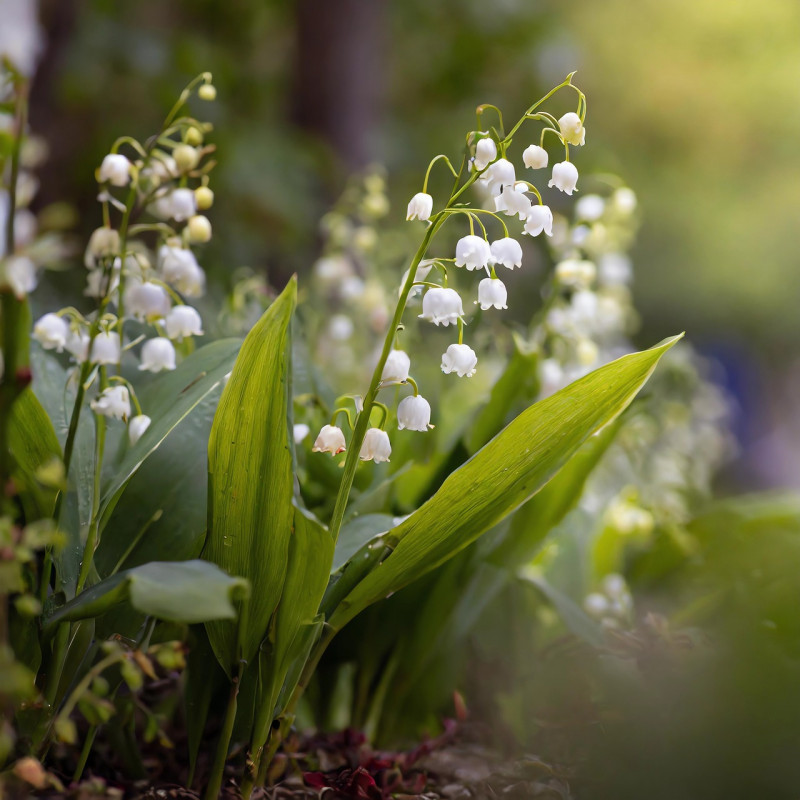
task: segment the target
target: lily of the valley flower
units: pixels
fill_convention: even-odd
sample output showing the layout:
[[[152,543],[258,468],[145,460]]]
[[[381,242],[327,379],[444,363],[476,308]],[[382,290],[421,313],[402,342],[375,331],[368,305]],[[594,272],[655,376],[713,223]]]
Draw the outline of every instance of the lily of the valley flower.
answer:
[[[532,205],[525,224],[524,233],[532,236],[536,236],[543,232],[548,236],[552,236],[553,216],[551,209],[545,205]]]
[[[559,283],[576,288],[586,287],[594,281],[596,274],[596,268],[593,262],[587,260],[575,259],[567,259],[557,264],[555,268],[555,276]]]
[[[485,278],[479,283],[478,292],[478,302],[482,310],[487,310],[493,307],[500,309],[507,309],[507,290],[502,281],[496,278]]]
[[[85,255],[84,262],[86,267],[91,269],[98,265],[99,262],[106,258],[119,255],[120,243],[119,232],[115,229],[106,227],[102,227],[97,229],[91,234]]]
[[[495,197],[495,212],[502,212],[510,216],[516,216],[521,220],[526,219],[531,209],[531,202],[525,193],[528,188],[527,184],[521,182],[516,184],[513,188],[505,188],[500,194]]]
[[[328,425],[324,425],[316,439],[312,448],[312,452],[329,452],[334,456],[346,450],[346,444],[343,431],[338,426]]]
[[[186,337],[203,335],[201,315],[192,307],[187,305],[176,305],[168,313],[165,320],[165,329],[169,338],[181,341]]]
[[[127,420],[131,413],[131,409],[129,392],[127,387],[122,385],[116,385],[104,389],[90,404],[92,410],[96,413],[107,417],[124,420]]]
[[[69,331],[69,325],[64,319],[52,313],[48,313],[41,317],[34,325],[32,337],[38,341],[44,350],[55,350],[60,353],[65,348]]]
[[[522,156],[524,165],[528,168],[535,169],[547,167],[548,163],[548,154],[546,150],[539,146],[532,144],[524,150]]]
[[[138,370],[144,370],[152,372],[159,372],[165,370],[174,370],[176,367],[176,355],[174,347],[169,339],[162,337],[157,337],[146,341],[142,348],[141,355],[141,363]]]
[[[483,170],[492,162],[497,158],[497,148],[494,140],[489,137],[486,137],[479,140],[476,146],[474,162],[474,166],[477,171]]]
[[[310,427],[304,423],[298,423],[293,425],[293,439],[295,444],[299,444],[307,437],[310,432]]]
[[[430,404],[420,395],[406,397],[398,403],[397,413],[398,429],[402,430],[405,429],[423,432],[427,431],[430,425],[431,409]]]
[[[130,444],[135,445],[150,425],[151,423],[151,417],[141,414],[131,418],[128,424],[128,433]]]
[[[469,235],[462,238],[457,242],[455,260],[455,265],[460,267],[465,265],[468,270],[481,269],[487,266],[491,257],[491,251],[488,242],[480,236],[473,235]]]
[[[437,325],[447,326],[451,324],[456,324],[464,314],[462,300],[455,290],[448,288],[430,288],[423,297],[423,313],[419,315],[420,318],[432,322]]]
[[[381,380],[384,382],[404,382],[408,380],[410,368],[410,358],[404,351],[396,350],[391,350],[388,356],[382,372]]]
[[[66,340],[65,348],[75,359],[79,363],[84,363],[87,359],[90,340],[89,334],[82,330],[78,331],[70,331]]]
[[[140,284],[135,284],[125,291],[125,310],[137,319],[151,322],[162,319],[170,312],[171,302],[169,295],[163,287],[150,281]]]
[[[117,364],[120,360],[120,338],[117,333],[105,331],[102,331],[93,339],[90,359],[91,363],[98,364]]]
[[[185,188],[177,188],[158,198],[154,203],[152,209],[154,214],[163,219],[173,219],[178,222],[185,221],[195,214],[196,210],[195,194],[192,190]]]
[[[190,243],[205,243],[211,240],[212,234],[212,229],[211,224],[206,216],[195,214],[189,218],[187,225],[188,238]]]
[[[205,274],[200,266],[191,250],[169,245],[163,245],[159,251],[159,262],[163,279],[187,297],[198,297],[203,294],[205,287]]]
[[[522,257],[522,249],[519,243],[511,237],[506,237],[492,242],[490,250],[492,262],[513,270],[516,267],[521,267]]]
[[[361,460],[366,461],[372,460],[377,463],[390,461],[391,449],[391,445],[388,434],[380,428],[369,428],[366,433],[359,455]]]
[[[571,162],[566,161],[554,164],[551,181],[547,182],[549,187],[554,187],[570,196],[575,190],[578,178],[578,170]]]
[[[496,195],[507,188],[513,188],[516,182],[515,169],[513,164],[506,159],[502,158],[493,163],[486,171],[483,177],[486,179],[488,188],[492,195]]]
[[[454,372],[460,377],[470,377],[476,372],[477,358],[475,353],[468,345],[460,344],[451,344],[442,357],[441,368],[444,373],[448,374]]]
[[[568,112],[561,117],[558,121],[560,131],[566,142],[572,145],[579,146],[585,144],[585,129],[579,115],[574,112]]]
[[[426,193],[416,193],[408,204],[406,220],[418,219],[424,221],[429,220],[433,205],[433,200],[432,196]]]
[[[109,183],[114,186],[121,187],[127,185],[130,180],[130,173],[131,163],[124,155],[118,154],[109,154],[104,157],[99,170],[98,179],[100,183]]]
[[[36,288],[38,281],[35,263],[29,257],[22,255],[12,255],[5,259],[1,269],[4,274],[4,283],[10,286],[15,296],[21,300]]]

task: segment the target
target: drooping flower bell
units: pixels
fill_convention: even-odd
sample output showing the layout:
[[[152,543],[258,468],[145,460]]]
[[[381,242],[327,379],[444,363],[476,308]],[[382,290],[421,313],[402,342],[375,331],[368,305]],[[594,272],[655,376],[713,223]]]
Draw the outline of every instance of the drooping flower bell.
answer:
[[[141,414],[131,418],[128,424],[128,433],[130,444],[134,446],[151,424],[151,417]]]
[[[170,339],[176,339],[180,342],[186,337],[203,335],[201,315],[192,307],[187,305],[176,305],[168,313],[165,320],[165,327],[167,335]]]
[[[94,230],[90,237],[85,254],[84,261],[86,267],[91,269],[98,265],[103,259],[119,255],[120,243],[119,232],[115,229],[106,227],[102,227]]]
[[[159,263],[163,279],[187,297],[198,297],[203,294],[205,287],[205,274],[200,266],[191,250],[169,245],[163,245],[159,250]]]
[[[448,288],[430,288],[423,297],[423,312],[418,316],[422,319],[432,322],[437,325],[447,326],[451,324],[457,324],[458,320],[464,315],[462,300],[455,290]]]
[[[155,215],[163,219],[173,219],[178,222],[185,221],[196,213],[196,201],[194,192],[186,188],[177,188],[160,197],[153,203],[152,210]]]
[[[474,162],[474,166],[477,171],[482,171],[492,162],[497,158],[497,148],[494,140],[489,137],[485,137],[477,141]]]
[[[560,131],[566,142],[572,145],[579,146],[585,144],[585,129],[579,115],[574,112],[568,112],[561,117],[558,121]]]
[[[528,168],[537,169],[547,167],[548,163],[548,154],[545,148],[532,144],[524,150],[522,156],[524,165]]]
[[[91,401],[90,405],[92,410],[96,413],[107,417],[124,420],[127,420],[131,412],[130,398],[128,388],[123,385],[114,385],[103,390],[98,397]]]
[[[495,198],[495,212],[504,212],[507,216],[517,216],[521,221],[527,218],[531,208],[531,202],[526,193],[528,187],[526,183],[521,182],[516,184],[513,188],[506,188],[499,194]]]
[[[524,233],[532,236],[536,236],[543,232],[548,236],[552,236],[553,220],[553,215],[551,210],[547,205],[532,205],[525,224]]]
[[[520,244],[514,239],[509,237],[505,237],[493,242],[490,249],[492,262],[513,270],[516,267],[521,267],[522,259],[522,249]]]
[[[404,351],[396,350],[391,350],[386,361],[382,372],[381,381],[387,383],[400,383],[408,380],[410,368],[410,358]]]
[[[364,461],[372,460],[377,463],[390,461],[391,449],[391,445],[388,434],[380,428],[370,428],[366,432],[359,455],[360,459]]]
[[[402,430],[407,429],[413,431],[426,432],[430,426],[431,408],[429,403],[420,395],[406,397],[398,403],[397,414],[398,429]]]
[[[139,284],[133,284],[125,292],[125,310],[137,319],[150,322],[162,319],[170,312],[171,302],[169,295],[163,287],[153,282],[146,282]]]
[[[506,159],[502,158],[493,163],[487,170],[484,177],[487,181],[487,185],[489,190],[492,195],[496,195],[507,188],[513,188],[516,182],[515,169],[513,164]]]
[[[554,165],[551,180],[547,183],[550,188],[554,187],[570,196],[575,189],[579,175],[576,167],[571,162],[565,161]]]
[[[343,431],[338,426],[328,425],[324,425],[320,431],[312,447],[312,452],[329,452],[334,456],[346,450],[346,443]]]
[[[496,278],[485,278],[479,283],[478,292],[478,302],[482,310],[487,310],[493,307],[499,309],[507,309],[507,290],[502,281]]]
[[[416,193],[408,204],[406,220],[418,219],[422,221],[427,221],[430,217],[433,206],[433,200],[432,196],[426,193]]]
[[[481,269],[486,267],[489,263],[491,252],[488,242],[480,236],[473,235],[469,235],[462,238],[457,242],[455,260],[455,266],[466,266],[467,270]]]
[[[92,343],[90,359],[91,363],[111,365],[119,363],[121,351],[119,335],[115,332],[101,331],[94,339]]]
[[[451,344],[443,355],[441,365],[442,371],[447,374],[454,372],[460,377],[470,377],[476,372],[477,357],[474,351],[468,345],[460,344]]]
[[[55,350],[60,353],[64,351],[69,333],[69,325],[64,319],[52,313],[47,313],[34,324],[32,337],[38,341],[44,350]]]
[[[169,339],[162,337],[156,337],[145,342],[142,348],[141,355],[141,362],[139,366],[139,370],[145,370],[151,372],[158,372],[166,370],[174,370],[176,367],[176,355],[174,347]]]
[[[99,183],[109,183],[113,186],[120,187],[127,185],[130,180],[130,175],[131,163],[124,155],[118,154],[108,154],[104,158],[99,169],[98,176]]]

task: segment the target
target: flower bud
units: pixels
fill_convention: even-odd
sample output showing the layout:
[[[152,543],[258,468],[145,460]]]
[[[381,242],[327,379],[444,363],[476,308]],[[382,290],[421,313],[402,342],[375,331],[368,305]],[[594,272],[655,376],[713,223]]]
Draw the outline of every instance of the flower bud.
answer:
[[[413,431],[426,432],[430,425],[431,408],[429,403],[421,395],[405,397],[398,405],[397,412],[398,430],[407,429]]]
[[[508,237],[492,242],[490,250],[491,256],[493,263],[502,265],[509,269],[514,269],[514,267],[521,267],[522,255],[522,249],[518,241]]]
[[[144,370],[152,372],[159,372],[163,370],[174,370],[176,367],[176,355],[174,347],[169,339],[162,337],[157,337],[146,341],[142,348],[141,355],[141,363],[138,370]]]
[[[505,286],[502,281],[496,278],[485,278],[479,283],[478,294],[478,302],[482,310],[487,310],[493,307],[501,310],[507,308],[507,291]]]
[[[524,233],[532,236],[536,236],[543,232],[548,236],[553,236],[553,215],[551,210],[547,205],[532,205],[525,224]]]
[[[190,126],[186,131],[186,143],[193,147],[197,147],[203,143],[203,132],[195,126]]]
[[[129,391],[127,387],[123,385],[114,385],[103,390],[98,397],[91,401],[90,406],[93,411],[100,415],[116,419],[127,420],[131,413],[131,409]]]
[[[188,238],[190,243],[204,243],[209,241],[212,235],[212,229],[211,224],[207,217],[200,215],[195,215],[190,218],[187,225]]]
[[[416,218],[422,221],[429,220],[433,205],[433,198],[428,193],[416,193],[408,204],[407,215],[406,219],[410,221]]]
[[[201,211],[209,209],[213,205],[214,199],[214,192],[206,186],[202,186],[195,189],[195,202],[197,210]]]
[[[457,323],[464,313],[461,298],[455,290],[448,288],[430,288],[423,297],[422,312],[418,317],[438,325],[446,326]]]
[[[442,357],[441,368],[444,373],[448,374],[454,372],[460,377],[472,377],[476,370],[477,361],[477,357],[475,353],[468,345],[460,344],[451,344]]]
[[[405,352],[398,350],[393,350],[389,353],[382,372],[381,381],[386,382],[394,382],[398,383],[407,381],[409,376],[410,364],[410,358]]]
[[[391,448],[391,444],[387,433],[379,428],[369,428],[366,433],[359,455],[361,460],[366,461],[372,460],[377,463],[390,461]]]
[[[108,154],[104,158],[99,169],[98,180],[101,183],[109,183],[114,186],[121,187],[127,185],[130,180],[130,173],[131,163],[124,155],[118,154]]]
[[[334,456],[346,450],[346,444],[343,432],[338,426],[328,425],[324,425],[316,439],[312,448],[312,452],[329,452]]]
[[[563,137],[568,144],[579,146],[585,144],[585,129],[579,115],[573,112],[569,112],[561,117],[558,121],[560,131]]]
[[[45,350],[55,350],[60,353],[63,352],[69,333],[69,326],[64,319],[52,313],[47,313],[34,324],[32,338],[36,339]]]
[[[166,317],[165,324],[166,333],[169,338],[181,341],[186,337],[203,335],[201,315],[192,307],[187,305],[176,305],[169,312]]]
[[[546,150],[539,146],[532,144],[524,150],[522,156],[524,165],[528,168],[535,169],[545,168],[548,164],[548,154]]]
[[[131,418],[128,425],[128,435],[131,446],[135,445],[151,424],[151,417],[141,414]]]
[[[189,144],[178,144],[173,151],[173,156],[180,172],[187,172],[195,168],[199,162],[200,156],[197,150]]]
[[[477,171],[482,171],[492,162],[497,158],[497,148],[493,139],[489,137],[485,137],[477,141],[474,162],[474,166]]]
[[[215,100],[217,95],[216,88],[211,84],[207,83],[200,86],[198,90],[198,97],[203,100],[211,102]]]
[[[552,173],[552,177],[548,184],[551,188],[555,187],[568,195],[572,194],[576,187],[578,176],[577,168],[571,162],[565,161],[554,165]]]
[[[469,235],[462,238],[457,242],[455,260],[455,266],[466,266],[467,270],[472,270],[486,267],[491,257],[491,251],[488,242],[480,236],[473,235]]]

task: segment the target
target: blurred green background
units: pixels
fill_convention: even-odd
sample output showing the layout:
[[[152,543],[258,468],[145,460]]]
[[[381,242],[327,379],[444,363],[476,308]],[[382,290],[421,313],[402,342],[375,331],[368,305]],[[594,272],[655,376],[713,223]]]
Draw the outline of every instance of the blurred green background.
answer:
[[[248,0],[139,0],[44,0],[42,14],[49,42],[34,84],[32,125],[50,141],[52,157],[44,169],[39,204],[77,197],[83,235],[100,220],[93,171],[117,134],[145,135],[156,126],[182,86],[199,71],[211,70],[220,94],[210,113],[221,158],[215,176],[214,239],[202,261],[213,279],[229,286],[232,269],[245,264],[265,273],[279,287],[294,270],[307,275],[319,247],[318,222],[352,171],[377,162],[387,167],[394,220],[401,221],[408,197],[419,188],[428,159],[437,152],[458,153],[479,102],[496,103],[512,118],[572,69],[588,97],[587,144],[575,157],[581,172],[616,171],[639,195],[643,225],[633,256],[636,269],[635,296],[644,321],[638,343],[647,344],[682,329],[701,350],[722,359],[727,384],[742,406],[738,433],[745,452],[738,478],[755,485],[797,484],[800,435],[791,421],[799,332],[796,227],[798,213],[800,45],[800,3],[790,0],[743,1],[693,0],[574,0],[569,4],[538,0],[357,0],[274,2]]]

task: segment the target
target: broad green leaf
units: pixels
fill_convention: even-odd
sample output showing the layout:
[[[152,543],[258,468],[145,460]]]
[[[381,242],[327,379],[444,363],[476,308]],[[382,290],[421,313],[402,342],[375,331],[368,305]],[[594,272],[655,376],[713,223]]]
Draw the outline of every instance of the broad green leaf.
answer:
[[[629,404],[652,373],[661,357],[680,337],[674,337],[649,350],[628,355],[598,369],[555,394],[531,406],[462,466],[448,477],[433,497],[389,533],[395,548],[340,603],[329,619],[329,624],[338,629],[369,605],[397,590],[447,560],[536,493],[548,482],[590,436],[615,419]]]
[[[333,561],[333,569],[337,569],[342,566],[363,546],[377,534],[390,530],[394,525],[394,517],[387,514],[374,513],[356,516],[352,518],[342,526],[336,545]]]
[[[216,622],[208,626],[209,640],[220,663],[227,672],[238,657],[249,661],[256,653],[279,602],[286,575],[294,511],[291,442],[288,428],[290,405],[290,325],[296,301],[296,280],[292,279],[283,292],[267,310],[246,338],[224,390],[212,425],[208,451],[209,486],[208,501],[208,530],[204,557],[229,572],[247,578],[254,589],[247,617],[241,624],[239,642],[242,652],[237,654],[236,627]]]
[[[122,602],[129,601],[137,611],[156,618],[180,623],[195,623],[218,619],[233,619],[237,614],[232,602],[244,599],[248,593],[248,582],[242,578],[229,576],[215,565],[201,560],[182,562],[153,562],[118,573],[96,584],[57,610],[43,622],[45,630],[52,631],[59,622],[72,621],[96,617]]]

